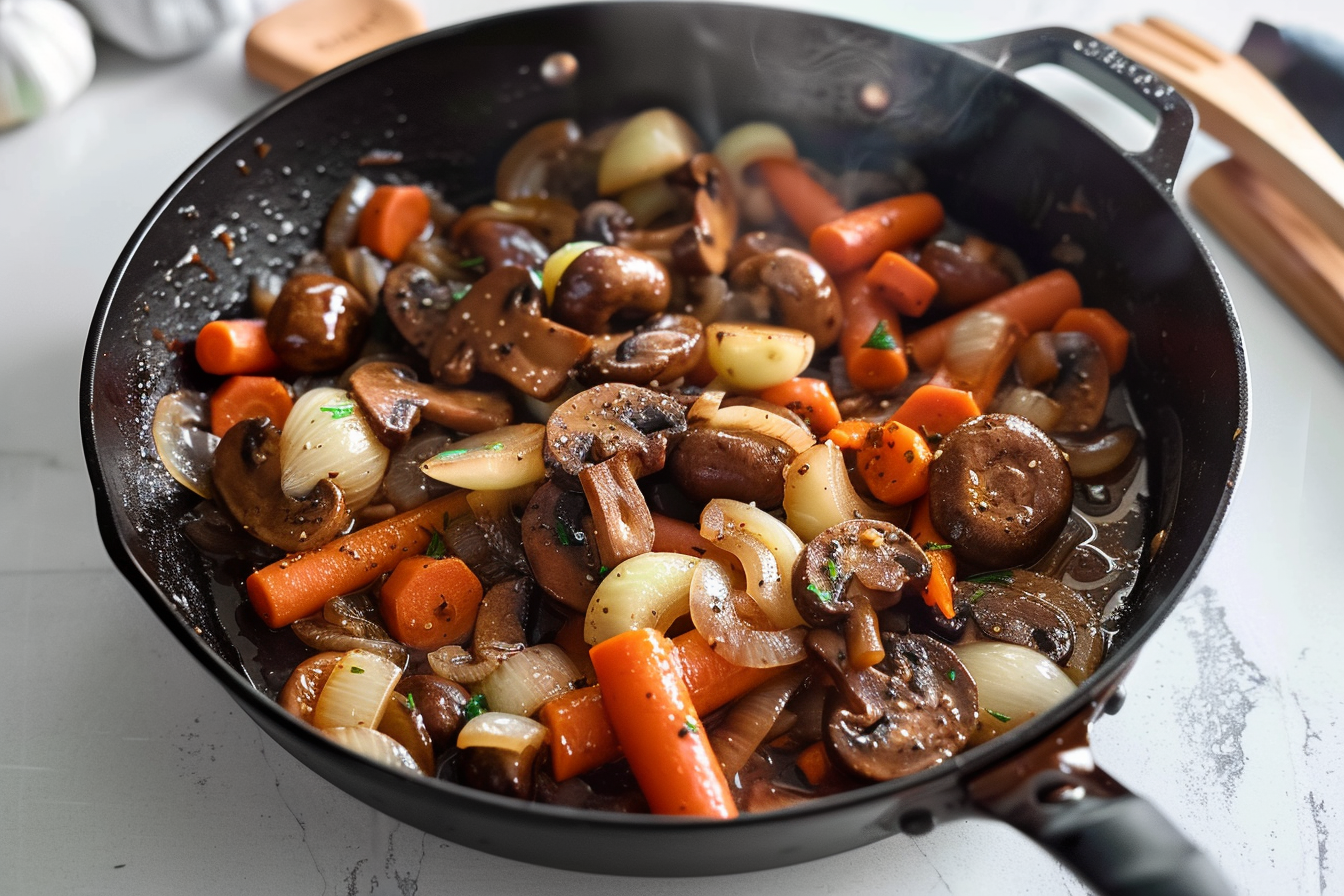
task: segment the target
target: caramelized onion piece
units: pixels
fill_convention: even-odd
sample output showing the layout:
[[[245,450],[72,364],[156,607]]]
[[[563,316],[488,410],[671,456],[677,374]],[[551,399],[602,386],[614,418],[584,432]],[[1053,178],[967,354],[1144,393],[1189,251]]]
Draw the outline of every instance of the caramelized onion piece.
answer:
[[[210,498],[213,493],[210,477],[214,451],[220,440],[209,429],[208,397],[205,393],[183,390],[166,394],[157,404],[152,424],[154,443],[160,459],[171,476],[181,484],[203,498]]]
[[[782,630],[774,630],[770,621],[745,591],[734,585],[726,568],[713,560],[706,559],[699,563],[692,578],[690,603],[692,620],[716,654],[735,664],[756,668],[768,668],[794,664],[805,658],[804,644],[806,629],[800,626]]]

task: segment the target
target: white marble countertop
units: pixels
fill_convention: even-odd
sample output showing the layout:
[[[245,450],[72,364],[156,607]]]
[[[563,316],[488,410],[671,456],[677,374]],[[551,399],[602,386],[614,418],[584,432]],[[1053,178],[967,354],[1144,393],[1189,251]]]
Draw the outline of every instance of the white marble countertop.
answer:
[[[93,88],[61,114],[0,136],[0,520],[0,894],[227,894],[517,893],[521,892],[682,894],[711,887],[728,894],[1085,892],[1056,862],[1007,826],[985,821],[953,822],[919,838],[895,837],[849,854],[789,869],[694,881],[607,878],[529,867],[438,840],[366,808],[304,768],[263,734],[170,636],[109,562],[97,532],[75,415],[79,368],[88,322],[108,272],[139,219],[183,168],[228,129],[275,94],[243,73],[238,32],[200,56],[163,65],[142,62],[101,44]],[[1335,624],[1344,622],[1334,565],[1344,487],[1337,466],[1344,440],[1344,370],[1216,237],[1207,238],[1243,324],[1253,387],[1253,418],[1244,471],[1220,537],[1193,589],[1145,649],[1129,681],[1129,703],[1094,729],[1095,752],[1111,774],[1147,796],[1204,848],[1244,894],[1334,892],[1344,887],[1344,781]],[[854,0],[797,0],[780,4],[828,12],[932,38],[968,38],[1053,23],[1097,31],[1148,11],[1132,0],[1051,3],[1008,0],[931,4]],[[1311,0],[1170,0],[1164,14],[1233,49],[1257,16],[1281,24],[1308,24],[1344,38],[1344,5]],[[430,23],[443,24],[528,4],[501,0],[424,0]],[[1182,184],[1217,157],[1218,147],[1201,137],[1187,159]]]

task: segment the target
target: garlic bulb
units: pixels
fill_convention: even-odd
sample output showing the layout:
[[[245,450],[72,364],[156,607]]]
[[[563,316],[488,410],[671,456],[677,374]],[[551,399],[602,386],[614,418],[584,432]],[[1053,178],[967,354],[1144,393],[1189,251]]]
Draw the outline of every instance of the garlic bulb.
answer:
[[[0,0],[0,129],[11,127],[63,106],[84,90],[92,79],[95,63],[93,44],[88,25],[78,11],[63,0]]]
[[[273,11],[283,5],[283,0],[75,0],[100,36],[143,58],[160,60],[183,56],[204,48],[215,40],[225,30],[252,22],[257,17]]]

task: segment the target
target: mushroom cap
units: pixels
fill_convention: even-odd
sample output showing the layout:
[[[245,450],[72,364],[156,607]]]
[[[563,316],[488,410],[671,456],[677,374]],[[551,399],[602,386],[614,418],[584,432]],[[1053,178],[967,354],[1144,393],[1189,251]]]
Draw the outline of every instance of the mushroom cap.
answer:
[[[735,267],[730,277],[730,285],[736,290],[760,290],[767,294],[777,316],[783,326],[807,332],[813,336],[819,349],[826,349],[837,341],[844,315],[839,291],[825,269],[807,253],[785,247],[752,256]]]
[[[507,400],[498,394],[461,389],[447,389],[418,381],[411,370],[403,365],[375,360],[362,365],[350,375],[350,389],[380,441],[394,450],[406,443],[421,417],[460,432],[479,433],[511,423],[513,410]]]
[[[793,591],[795,603],[805,621],[814,626],[831,626],[857,609],[849,591],[855,581],[862,586],[864,599],[877,610],[896,604],[906,586],[922,587],[928,580],[932,566],[927,556],[910,535],[892,523],[877,520],[855,519],[841,522],[821,532],[808,543],[793,569]]]
[[[722,274],[727,266],[727,261],[737,227],[738,213],[731,177],[720,161],[711,153],[699,153],[691,158],[684,167],[670,176],[671,182],[684,184],[695,189],[689,226],[672,245],[673,266],[689,274]]]
[[[646,385],[654,381],[668,383],[690,373],[699,366],[705,355],[704,328],[697,319],[688,315],[664,314],[652,318],[631,331],[597,337],[590,355],[575,371],[576,378],[589,386],[605,382],[621,382],[636,385]]]
[[[637,250],[616,246],[597,246],[580,253],[567,267],[556,285],[551,311],[557,321],[594,335],[609,334],[613,317],[632,317],[638,321],[667,309],[671,294],[671,282],[667,270],[654,258]]]
[[[584,523],[589,511],[583,492],[566,490],[548,481],[536,490],[522,517],[522,545],[538,585],[550,596],[563,605],[581,612],[586,610],[589,602],[599,583],[596,545],[589,541]]]
[[[972,238],[961,244],[936,239],[924,247],[920,254],[919,265],[938,283],[938,298],[948,309],[959,309],[996,295],[1013,286],[1014,280],[995,260],[997,247],[985,241]],[[987,255],[982,251],[985,246],[991,250]]]
[[[780,248],[789,248],[806,252],[806,246],[795,238],[787,235],[770,231],[758,230],[742,233],[734,242],[727,258],[727,270],[730,274],[742,263],[753,257],[770,253]]]
[[[1109,366],[1101,349],[1091,336],[1082,332],[1071,331],[1054,333],[1054,347],[1062,369],[1049,395],[1063,407],[1063,415],[1055,427],[1058,432],[1079,433],[1091,430],[1099,424],[1104,414],[1109,395]]]
[[[783,503],[785,469],[797,453],[778,440],[752,431],[734,431],[695,427],[676,440],[668,459],[669,470],[675,483],[692,500],[703,502],[716,498],[726,498],[754,504],[771,511]]]
[[[1058,579],[1023,569],[1014,569],[990,581],[962,581],[957,583],[955,599],[959,607],[969,606],[981,634],[988,638],[1015,644],[1041,652],[1060,665],[1075,683],[1079,683],[1091,674],[1099,664],[1105,650],[1099,617],[1087,599]]]
[[[390,319],[402,337],[421,355],[427,356],[435,337],[455,304],[453,287],[440,283],[428,269],[415,264],[403,263],[392,268],[384,282],[382,290],[383,305]]]
[[[467,228],[461,239],[473,255],[482,257],[487,271],[509,266],[527,269],[540,268],[550,253],[546,246],[524,226],[513,222],[486,219],[478,221]]]
[[[872,667],[855,671],[845,657],[845,637],[831,629],[812,629],[807,638],[807,650],[825,665],[837,689],[827,699],[823,717],[828,751],[834,761],[854,774],[867,780],[882,781],[918,772],[947,760],[966,747],[978,717],[978,697],[975,682],[950,647],[926,636],[882,634],[885,658]]]
[[[944,436],[930,468],[929,482],[930,516],[935,529],[946,536],[958,558],[984,568],[1005,568],[1029,564],[1046,551],[1063,529],[1072,508],[1072,475],[1062,452],[1046,434],[1024,418],[1006,414],[989,414],[969,419]]]
[[[617,245],[624,236],[635,229],[635,222],[627,209],[618,202],[611,200],[597,200],[584,207],[576,224],[574,237],[576,241],[593,241],[608,245]]]
[[[231,427],[217,446],[214,458],[213,481],[216,494],[245,529],[262,540],[288,552],[319,547],[343,532],[352,517],[341,489],[328,479],[320,480],[308,495],[299,499],[288,498],[281,487],[280,433],[267,418],[250,418]]]
[[[357,354],[362,345],[372,317],[372,307],[355,286],[336,277],[322,274],[298,274],[287,279],[267,317],[266,334],[271,347],[286,365],[302,372],[313,373],[335,370],[347,365]]]
[[[686,430],[685,410],[675,398],[649,389],[625,384],[612,383],[591,387],[558,406],[547,422],[544,455],[554,481],[572,490],[577,489],[579,476],[586,467],[619,456],[624,456],[636,479],[663,468],[666,458],[669,436]]]

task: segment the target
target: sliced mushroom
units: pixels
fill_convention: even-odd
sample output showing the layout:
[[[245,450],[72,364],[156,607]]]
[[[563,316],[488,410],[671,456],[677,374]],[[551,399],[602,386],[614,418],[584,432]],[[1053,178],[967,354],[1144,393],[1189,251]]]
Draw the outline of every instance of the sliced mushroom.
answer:
[[[691,275],[722,274],[727,266],[727,260],[737,226],[737,204],[726,169],[712,154],[702,153],[694,156],[683,166],[668,176],[668,181],[675,187],[691,191],[691,215],[688,221],[657,230],[627,230],[615,234],[619,245],[649,253],[669,263],[679,272]]]
[[[558,395],[568,382],[571,368],[591,350],[592,338],[541,316],[543,296],[526,270],[506,266],[484,276],[449,311],[434,340],[429,357],[431,370],[436,378],[453,385],[466,384],[478,369],[498,376],[528,395],[545,400]]]
[[[460,389],[447,389],[416,381],[413,371],[402,365],[385,362],[371,362],[360,367],[350,377],[350,389],[381,442],[394,450],[406,443],[421,417],[460,432],[479,433],[509,424],[512,419],[512,406],[499,394]]]
[[[586,206],[581,212],[575,228],[575,239],[581,241],[591,241],[609,245],[618,245],[623,238],[636,229],[634,220],[627,209],[619,203],[612,200],[598,200]]]
[[[845,655],[845,638],[830,629],[813,629],[808,635],[807,650],[824,664],[837,688],[826,702],[825,723],[827,750],[836,762],[854,774],[869,780],[883,781],[921,771],[951,758],[966,747],[978,717],[976,685],[951,648],[923,635],[883,635],[886,658],[876,666],[856,670]]]
[[[770,231],[757,230],[744,233],[736,239],[729,253],[726,270],[732,272],[742,263],[754,257],[771,253],[779,249],[788,248],[806,252],[806,246],[791,236]]]
[[[700,365],[705,356],[704,328],[697,319],[688,315],[664,314],[650,319],[632,331],[595,338],[592,354],[575,370],[575,377],[589,386],[611,381],[646,386],[652,382],[669,383],[692,372]]]
[[[783,326],[812,334],[818,349],[830,348],[838,338],[843,318],[843,312],[839,292],[829,275],[810,255],[792,248],[780,248],[745,260],[734,268],[729,281],[734,290],[760,292],[762,302],[771,306]]]
[[[984,568],[1005,568],[1028,564],[1041,555],[1061,532],[1072,507],[1072,477],[1068,464],[1056,444],[1044,433],[1024,418],[1010,415],[992,414],[971,418],[945,435],[930,466],[929,489],[931,519],[936,530],[948,538],[957,557]]]
[[[820,627],[844,626],[851,667],[865,668],[881,661],[884,651],[878,632],[876,612],[896,604],[907,585],[918,587],[928,582],[931,569],[929,558],[909,534],[889,522],[860,519],[844,521],[822,532],[810,541],[793,569],[793,600],[806,623]]]
[[[555,289],[552,312],[556,320],[591,334],[598,335],[610,333],[612,318],[641,320],[665,310],[671,297],[670,279],[662,264],[644,253],[616,246],[596,246],[583,252],[573,259],[560,277]]]
[[[797,453],[778,440],[752,431],[727,431],[695,426],[677,441],[668,458],[668,467],[674,481],[689,498],[702,503],[720,497],[756,504],[765,510],[773,510],[783,503],[785,470]]]
[[[568,202],[552,198],[524,197],[511,201],[495,200],[487,204],[470,207],[453,223],[449,233],[452,240],[461,243],[467,242],[466,235],[482,222],[496,222],[523,227],[551,251],[572,240],[579,212]]]
[[[429,663],[438,676],[454,681],[470,683],[483,680],[507,657],[527,648],[525,625],[533,584],[532,579],[521,577],[496,584],[483,596],[478,612],[470,652],[457,645],[441,647],[428,655]]]
[[[305,373],[313,373],[337,370],[349,363],[359,352],[371,321],[372,307],[353,285],[333,276],[318,274],[298,274],[290,277],[281,290],[267,318],[266,335],[271,347],[286,365]]]
[[[522,517],[522,545],[537,582],[546,593],[560,603],[574,610],[585,611],[599,583],[597,553],[586,532],[585,519],[589,515],[584,493],[562,489],[553,482],[546,482],[535,492]]]
[[[970,606],[971,613],[984,637],[1030,648],[1044,654],[1063,668],[1076,685],[1094,672],[1102,659],[1104,644],[1099,618],[1087,600],[1060,580],[1024,569],[1015,569],[992,581],[962,581],[957,584],[956,600],[960,606]]]
[[[463,685],[432,675],[403,676],[395,687],[398,692],[411,698],[415,711],[419,713],[436,751],[441,752],[454,744],[457,733],[465,721],[465,709],[471,695]]]
[[[428,269],[415,264],[404,263],[392,268],[384,282],[382,293],[383,304],[391,321],[403,338],[422,355],[427,356],[436,335],[447,320],[456,300],[461,297],[468,284],[460,283],[440,283]]]
[[[320,480],[307,496],[297,499],[288,498],[281,487],[280,433],[266,418],[253,418],[234,425],[225,435],[216,449],[213,472],[214,491],[244,529],[264,541],[288,552],[319,547],[343,532],[350,522],[351,514],[340,488],[329,480]]]
[[[499,163],[496,176],[495,194],[505,201],[534,196],[545,197],[551,195],[552,169],[561,166],[583,136],[577,123],[570,119],[557,119],[540,124],[532,128],[509,149]]]
[[[540,268],[550,253],[547,247],[522,225],[505,221],[489,220],[479,220],[466,229],[462,236],[462,241],[476,257],[482,258],[485,269],[491,271],[508,266],[530,269]]]
[[[1054,384],[1048,395],[1062,406],[1062,415],[1052,431],[1067,433],[1081,433],[1095,428],[1102,419],[1108,399],[1110,371],[1104,354],[1092,337],[1082,332],[1071,331],[1050,334],[1036,333],[1018,351],[1017,368],[1019,379],[1028,386],[1040,386],[1053,378]]]
[[[636,479],[663,468],[666,458],[669,435],[684,431],[686,427],[685,411],[675,398],[649,389],[622,384],[602,384],[580,393],[556,409],[547,422],[545,457],[555,482],[572,490],[578,489],[578,476],[587,466],[619,456],[626,458]]]
[[[938,282],[938,299],[950,309],[959,309],[998,294],[1013,286],[1014,280],[999,260],[1000,247],[979,237],[969,237],[961,244],[937,239],[924,247],[920,254],[919,265]]]

